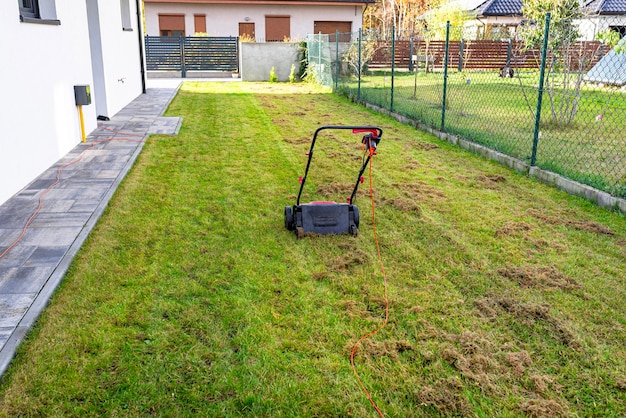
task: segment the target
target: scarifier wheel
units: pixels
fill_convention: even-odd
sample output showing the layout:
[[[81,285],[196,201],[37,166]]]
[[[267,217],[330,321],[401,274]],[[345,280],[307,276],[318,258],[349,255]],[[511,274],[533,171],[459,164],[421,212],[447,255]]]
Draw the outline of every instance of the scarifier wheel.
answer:
[[[360,215],[358,207],[355,205],[352,206],[353,210],[354,222],[357,228],[358,226],[359,228],[360,220]],[[355,236],[357,235],[355,234],[354,234]]]
[[[291,206],[286,206],[284,212],[284,220],[286,229],[290,230],[290,231],[294,230],[294,226],[293,211]]]

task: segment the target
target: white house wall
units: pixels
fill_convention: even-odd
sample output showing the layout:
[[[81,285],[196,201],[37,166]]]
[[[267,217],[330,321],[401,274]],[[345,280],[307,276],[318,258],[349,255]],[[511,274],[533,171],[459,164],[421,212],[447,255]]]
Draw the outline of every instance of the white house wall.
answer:
[[[256,41],[265,41],[265,15],[272,15],[290,16],[290,39],[295,40],[304,40],[307,34],[314,33],[314,21],[335,21],[352,22],[352,31],[357,31],[361,27],[363,10],[362,6],[348,5],[344,6],[292,5],[247,5],[234,4],[230,5],[220,4],[191,4],[187,5],[163,3],[145,3],[146,29],[148,36],[160,36],[158,14],[185,14],[185,35],[190,36],[195,33],[194,20],[194,14],[206,14],[206,32],[212,36],[238,36],[239,30],[238,23],[255,23]]]
[[[6,34],[2,43],[3,60],[0,69],[2,92],[0,96],[0,118],[3,128],[0,142],[0,205],[18,192],[67,153],[81,141],[79,114],[75,103],[73,86],[86,84],[94,87],[86,5],[85,0],[70,0],[56,1],[56,15],[62,24],[54,25],[20,22],[18,0],[5,0],[0,3],[0,22]],[[106,23],[104,53],[105,57],[107,82],[115,87],[108,87],[110,111],[115,112],[141,93],[138,57],[133,55],[138,49],[137,31],[129,32],[133,37],[126,38],[124,34],[111,34],[113,25],[121,33],[120,17],[111,19],[112,11],[106,11],[102,17],[115,21],[110,28]],[[97,128],[96,112],[92,93],[92,105],[83,107],[86,133]],[[126,76],[125,84],[117,83],[117,77]],[[107,0],[100,3],[116,4],[119,12],[119,2]],[[110,61],[131,61],[132,63]]]
[[[589,41],[596,40],[596,35],[610,28],[610,26],[626,26],[626,16],[595,16],[577,21],[579,29],[578,29],[581,36],[581,40]]]
[[[137,17],[136,4],[134,0],[129,0],[132,30],[122,30],[122,25],[119,1],[100,0],[99,5],[102,48],[104,67],[104,82],[107,100],[105,116],[111,117],[139,95],[142,91],[139,40]]]
[[[73,85],[92,84],[92,73],[89,58],[89,40],[87,36],[87,20],[75,18],[86,14],[84,1],[77,0],[56,2],[57,16],[62,25],[49,25],[20,22],[18,0],[0,2],[0,20],[6,34],[12,34],[3,41],[3,63],[0,70],[3,87],[0,102],[3,131],[0,142],[0,205],[63,156],[79,142],[81,137],[78,111],[75,103]],[[96,116],[93,106],[84,106],[86,130],[96,129]]]

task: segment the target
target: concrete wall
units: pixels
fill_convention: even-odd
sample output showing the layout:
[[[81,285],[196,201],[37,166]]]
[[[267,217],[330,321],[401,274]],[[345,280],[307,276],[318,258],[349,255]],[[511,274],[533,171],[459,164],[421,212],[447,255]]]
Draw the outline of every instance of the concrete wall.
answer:
[[[56,16],[61,25],[20,22],[18,1],[0,1],[0,24],[11,36],[3,41],[3,64],[0,68],[0,78],[3,82],[0,104],[0,121],[4,129],[0,141],[0,205],[19,191],[73,148],[81,139],[79,116],[75,103],[73,86],[84,84],[92,85],[92,105],[83,107],[86,133],[90,132],[97,127],[90,36],[86,2],[82,0],[56,1]],[[114,32],[122,32],[121,23],[120,2],[98,0],[99,4],[104,12],[102,16],[103,48],[105,63],[103,78],[108,83],[125,74],[127,78],[123,86],[111,88],[108,97],[109,111],[114,112],[120,109],[124,101],[128,102],[141,93],[139,65],[139,55],[132,56],[138,47],[136,18],[133,23],[135,31],[122,34]],[[125,63],[108,63],[117,59],[129,61]]]
[[[243,81],[268,81],[271,69],[274,68],[279,81],[288,81],[291,70],[292,64],[295,65],[295,73],[297,74],[300,68],[299,59],[298,43],[284,43],[280,42],[264,43],[251,43],[245,42],[240,44],[240,75]]]
[[[256,41],[261,42],[265,41],[265,15],[275,15],[290,16],[291,40],[304,40],[306,35],[314,32],[314,21],[352,21],[352,31],[358,31],[362,24],[363,6],[330,4],[322,6],[301,4],[297,5],[266,5],[244,4],[197,4],[153,3],[148,0],[145,3],[146,29],[148,36],[160,36],[158,14],[185,14],[185,35],[190,36],[195,33],[194,20],[194,14],[206,14],[206,29],[209,36],[239,36],[239,23],[255,23]]]

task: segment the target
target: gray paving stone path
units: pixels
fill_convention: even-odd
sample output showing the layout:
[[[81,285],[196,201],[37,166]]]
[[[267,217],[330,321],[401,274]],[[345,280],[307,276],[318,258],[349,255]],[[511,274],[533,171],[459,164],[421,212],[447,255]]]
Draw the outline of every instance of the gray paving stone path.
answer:
[[[113,194],[141,151],[144,139],[151,134],[177,135],[183,120],[177,117],[162,117],[163,113],[176,93],[178,87],[149,89],[108,121],[99,121],[98,128],[87,137],[87,141],[78,145],[60,160],[0,207],[0,376],[6,371],[18,347],[47,304],[54,291],[65,275],[73,259],[102,214]]]

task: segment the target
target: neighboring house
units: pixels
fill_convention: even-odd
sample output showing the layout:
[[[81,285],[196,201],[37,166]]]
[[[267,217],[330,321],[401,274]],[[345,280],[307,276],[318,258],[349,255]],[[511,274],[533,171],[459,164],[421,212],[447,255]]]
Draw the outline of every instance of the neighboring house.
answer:
[[[517,28],[523,19],[522,14],[522,0],[488,0],[469,12],[476,17],[476,39],[496,39],[517,38]]]
[[[465,24],[464,39],[498,39],[515,38],[517,33],[517,28],[523,20],[521,9],[522,7],[522,0],[451,0],[440,7],[448,8],[452,11],[460,10],[466,12],[471,18]],[[429,11],[418,17],[418,19],[428,21],[428,17],[433,11]]]
[[[582,20],[579,26],[579,30],[584,40],[594,40],[597,34],[608,29],[619,33],[623,39],[626,34],[626,0],[593,0],[585,2],[584,8],[588,17]]]
[[[474,18],[466,23],[466,29],[465,34],[468,39],[501,39],[518,37],[518,26],[525,20],[522,13],[523,0],[452,0],[448,3],[448,7],[454,7],[468,12]],[[581,40],[594,40],[597,33],[609,29],[619,32],[622,36],[626,36],[626,0],[580,0],[580,3],[587,17],[578,21]]]
[[[3,59],[0,74],[3,83],[0,119],[4,128],[0,141],[0,204],[6,201],[70,151],[82,140],[78,109],[75,103],[74,85],[90,85],[92,104],[83,107],[86,133],[97,128],[97,115],[112,116],[141,93],[144,88],[141,52],[140,2],[136,0],[3,0],[0,4],[0,23],[5,33],[2,44]]]
[[[206,33],[211,36],[245,36],[260,42],[282,41],[286,39],[295,40],[304,40],[307,34],[316,33],[355,32],[361,28],[363,13],[368,4],[373,4],[375,0],[197,0],[144,0],[147,36],[190,36],[197,32]]]

